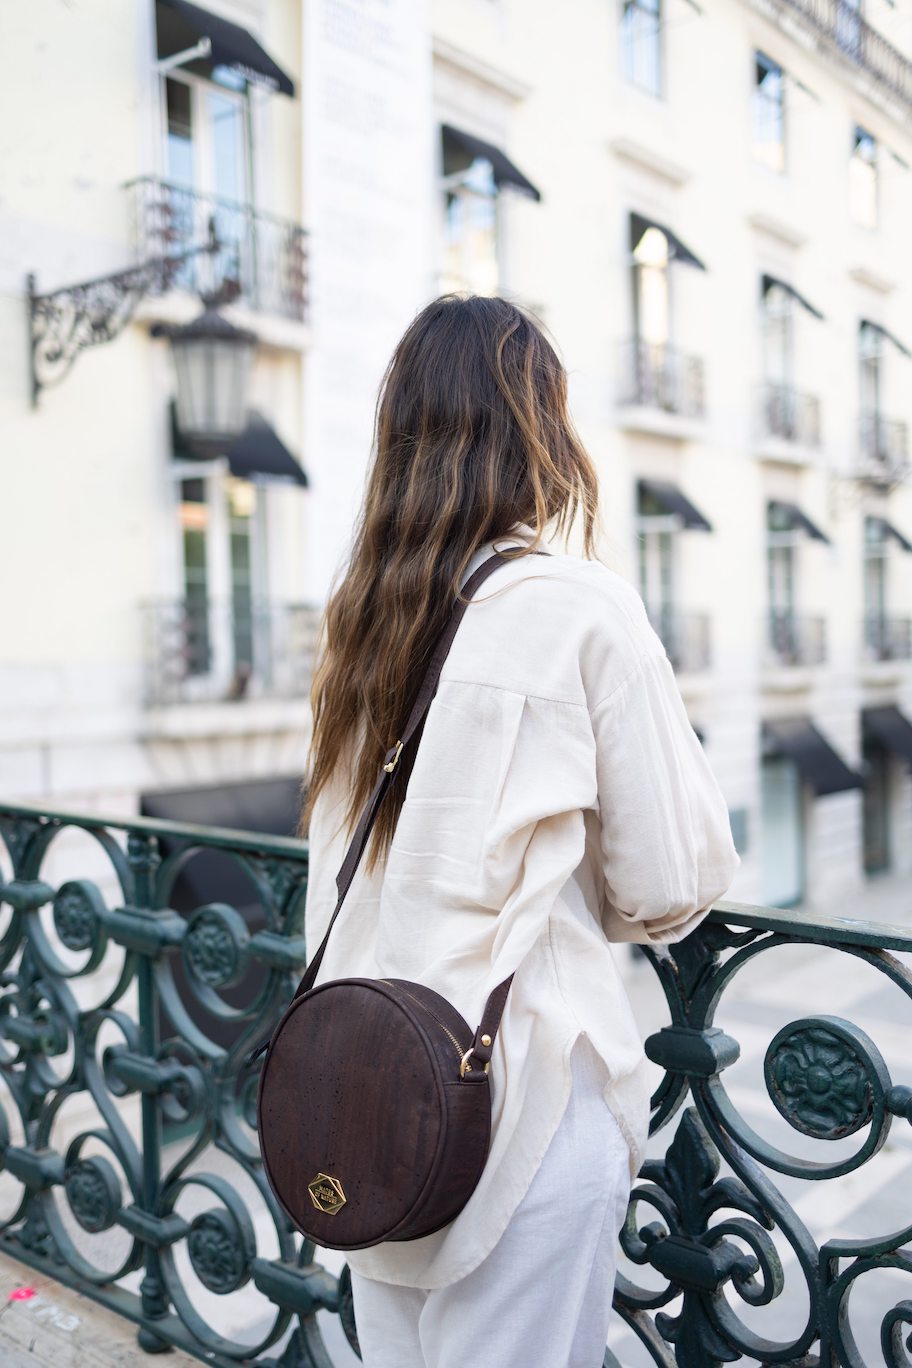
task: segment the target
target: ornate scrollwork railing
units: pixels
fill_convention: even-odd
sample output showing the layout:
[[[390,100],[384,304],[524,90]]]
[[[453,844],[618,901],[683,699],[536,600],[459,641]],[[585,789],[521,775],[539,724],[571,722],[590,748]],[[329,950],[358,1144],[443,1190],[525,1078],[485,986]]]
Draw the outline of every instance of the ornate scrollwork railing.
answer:
[[[143,1348],[180,1347],[211,1363],[314,1368],[350,1363],[357,1344],[347,1270],[292,1232],[264,1182],[252,1123],[256,1076],[244,1069],[244,1055],[277,1016],[302,964],[307,847],[291,840],[145,820],[119,821],[0,805],[0,1248],[135,1321]],[[904,1006],[912,996],[912,936],[861,922],[721,903],[697,932],[677,946],[647,952],[667,1004],[667,1023],[647,1038],[646,1053],[662,1073],[653,1100],[653,1147],[632,1193],[615,1301],[621,1325],[645,1364],[702,1368],[735,1362],[810,1368],[867,1368],[849,1310],[853,1290],[879,1274],[888,1300],[875,1327],[884,1363],[908,1367],[912,1301],[896,1295],[891,1278],[912,1272],[912,1216],[897,1211],[893,1228],[881,1237],[815,1236],[794,1199],[796,1184],[835,1183],[878,1159],[894,1121],[912,1120],[912,1085],[892,1075],[878,1046],[858,1025],[799,1001],[768,1041],[756,1094],[790,1140],[773,1141],[743,1109],[744,1098],[726,1072],[739,1060],[740,1044],[716,1022],[760,959],[784,948],[836,952],[898,992]],[[806,1305],[797,1327],[782,1310],[797,1279]],[[609,1348],[605,1368],[622,1362]]]

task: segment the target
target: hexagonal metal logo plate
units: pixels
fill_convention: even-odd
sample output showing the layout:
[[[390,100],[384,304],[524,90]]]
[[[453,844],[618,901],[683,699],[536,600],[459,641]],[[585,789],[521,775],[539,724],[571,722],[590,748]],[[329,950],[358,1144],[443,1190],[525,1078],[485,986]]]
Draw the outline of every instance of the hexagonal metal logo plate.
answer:
[[[320,1171],[308,1185],[308,1191],[315,1208],[325,1214],[335,1215],[347,1201],[340,1182],[330,1175]]]

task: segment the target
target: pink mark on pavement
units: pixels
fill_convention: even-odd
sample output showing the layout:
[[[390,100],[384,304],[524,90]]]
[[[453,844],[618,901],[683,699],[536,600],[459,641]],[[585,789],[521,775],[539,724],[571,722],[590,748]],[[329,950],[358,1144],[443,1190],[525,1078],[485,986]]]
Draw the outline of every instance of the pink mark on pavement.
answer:
[[[9,1294],[9,1300],[27,1300],[38,1294],[36,1288],[29,1286],[21,1286],[12,1290]]]

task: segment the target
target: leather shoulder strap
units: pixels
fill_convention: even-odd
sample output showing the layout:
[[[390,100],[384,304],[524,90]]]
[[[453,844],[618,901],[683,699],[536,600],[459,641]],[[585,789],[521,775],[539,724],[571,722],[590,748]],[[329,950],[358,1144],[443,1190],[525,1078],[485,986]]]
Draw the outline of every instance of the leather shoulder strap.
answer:
[[[442,669],[469,602],[485,580],[507,560],[502,554],[495,553],[484,561],[466,582],[431,657],[422,683],[400,738],[386,755],[375,785],[353,835],[337,879],[337,902],[322,942],[309,964],[294,996],[298,997],[310,989],[316,979],[329,937],[369,841],[380,806],[389,788],[402,750],[410,741],[424,720],[436,693]]]

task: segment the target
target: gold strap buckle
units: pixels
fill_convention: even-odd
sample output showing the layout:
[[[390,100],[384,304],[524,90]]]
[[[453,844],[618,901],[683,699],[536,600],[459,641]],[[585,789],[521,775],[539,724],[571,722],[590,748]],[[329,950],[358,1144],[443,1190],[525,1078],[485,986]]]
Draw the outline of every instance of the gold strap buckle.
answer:
[[[382,766],[385,773],[393,773],[399,760],[403,747],[403,743],[400,739],[395,745],[393,758]]]
[[[462,1057],[459,1070],[460,1078],[464,1078],[466,1072],[472,1072],[472,1065],[468,1062],[474,1051],[474,1043],[465,1053]],[[484,1063],[484,1073],[489,1074],[490,1062]]]

